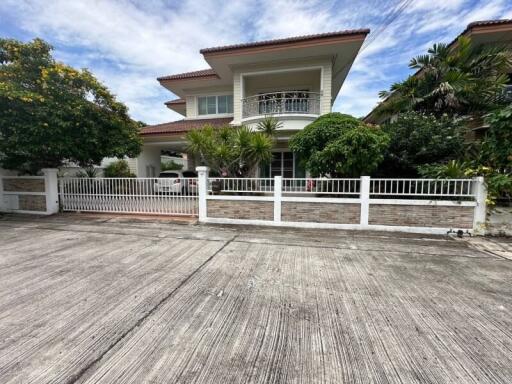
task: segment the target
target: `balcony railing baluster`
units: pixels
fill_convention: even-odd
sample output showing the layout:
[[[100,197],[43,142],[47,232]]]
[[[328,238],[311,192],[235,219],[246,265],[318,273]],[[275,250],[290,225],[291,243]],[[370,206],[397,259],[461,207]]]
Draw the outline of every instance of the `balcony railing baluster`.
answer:
[[[320,115],[320,93],[312,92],[276,92],[250,96],[242,100],[242,106],[243,118],[262,115],[285,114],[307,114]]]

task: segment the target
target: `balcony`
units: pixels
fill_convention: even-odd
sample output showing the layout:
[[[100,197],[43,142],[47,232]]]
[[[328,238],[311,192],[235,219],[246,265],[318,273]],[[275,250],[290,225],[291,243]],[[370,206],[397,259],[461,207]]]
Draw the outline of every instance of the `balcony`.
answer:
[[[303,114],[310,115],[320,115],[320,93],[303,91],[284,91],[282,92],[265,93],[247,97],[242,100],[242,118],[249,118],[257,116],[272,115]]]

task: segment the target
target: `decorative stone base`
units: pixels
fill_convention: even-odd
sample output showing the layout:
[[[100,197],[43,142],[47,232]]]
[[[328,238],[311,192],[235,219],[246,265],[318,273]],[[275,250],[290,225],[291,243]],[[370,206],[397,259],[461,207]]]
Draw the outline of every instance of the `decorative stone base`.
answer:
[[[208,217],[217,218],[239,219],[252,220],[265,220],[269,221],[273,220],[274,210],[274,203],[271,201],[253,201],[231,200],[207,200],[207,207]]]
[[[436,206],[414,205],[406,205],[370,204],[369,215],[369,225],[376,225],[405,226],[418,227],[455,228],[464,228],[471,229],[473,226],[473,217],[474,207],[462,206]]]
[[[295,222],[331,223],[338,224],[358,224],[360,221],[360,204],[354,204],[320,203],[300,202],[282,202],[282,221]]]

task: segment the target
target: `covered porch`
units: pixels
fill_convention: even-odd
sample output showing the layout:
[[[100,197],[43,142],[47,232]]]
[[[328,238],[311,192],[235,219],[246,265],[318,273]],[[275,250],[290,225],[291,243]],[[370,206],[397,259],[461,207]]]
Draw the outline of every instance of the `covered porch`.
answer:
[[[132,171],[139,177],[158,177],[161,171],[161,163],[170,151],[181,155],[185,164],[182,170],[195,170],[196,166],[202,165],[196,157],[187,153],[187,146],[186,135],[190,130],[199,129],[207,124],[217,127],[229,125],[233,118],[223,118],[221,119],[192,119],[145,127],[140,134],[144,141],[141,154],[131,163]],[[294,177],[298,178],[307,176],[297,156],[288,149],[288,141],[295,131],[291,130],[280,130],[277,135],[273,152],[273,158],[270,164],[262,165],[258,170],[256,177],[267,177],[282,176],[288,178]]]

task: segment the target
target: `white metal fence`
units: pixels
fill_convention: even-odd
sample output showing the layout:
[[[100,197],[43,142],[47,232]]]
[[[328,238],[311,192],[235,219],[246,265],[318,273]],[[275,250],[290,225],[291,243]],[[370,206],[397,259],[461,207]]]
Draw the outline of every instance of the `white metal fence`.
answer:
[[[102,212],[175,215],[197,215],[198,206],[197,187],[197,178],[173,178],[61,178],[59,184],[59,192],[61,208],[65,211]]]
[[[474,198],[474,179],[396,179],[370,178],[369,195],[375,198],[414,198],[436,200],[470,200]],[[359,196],[361,192],[361,178],[336,178],[332,179],[324,178],[281,178],[281,184],[282,195],[306,195],[319,197],[352,196]],[[209,192],[237,195],[274,193],[275,178],[209,178]]]
[[[474,179],[392,179],[372,178],[370,182],[370,195],[384,197],[388,196],[395,197],[427,197],[435,199],[444,198],[448,198],[456,200],[461,200],[466,198],[470,199],[474,197]]]

